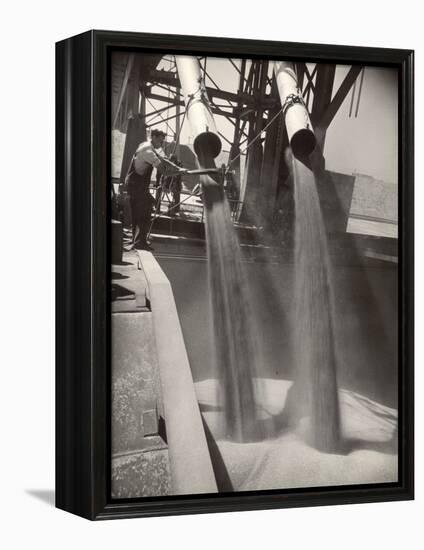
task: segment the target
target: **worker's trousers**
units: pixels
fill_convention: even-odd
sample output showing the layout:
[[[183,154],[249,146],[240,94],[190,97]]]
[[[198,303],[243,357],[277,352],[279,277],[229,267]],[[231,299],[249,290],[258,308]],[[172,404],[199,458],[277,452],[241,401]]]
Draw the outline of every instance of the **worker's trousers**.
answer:
[[[151,222],[151,217],[154,207],[155,201],[151,194],[146,189],[141,192],[131,193],[130,199],[132,222],[133,244],[135,249],[142,249],[146,247],[147,243],[147,238]]]

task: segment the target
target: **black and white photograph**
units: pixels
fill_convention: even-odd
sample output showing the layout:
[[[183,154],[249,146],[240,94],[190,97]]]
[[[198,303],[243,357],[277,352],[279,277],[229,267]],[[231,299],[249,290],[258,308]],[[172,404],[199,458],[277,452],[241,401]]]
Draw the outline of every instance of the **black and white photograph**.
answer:
[[[422,307],[424,205],[424,110],[423,31],[417,1],[348,4],[330,0],[301,3],[198,1],[26,1],[2,4],[1,169],[4,208],[0,217],[2,241],[2,451],[1,547],[6,549],[195,550],[310,550],[399,550],[420,547],[424,497],[424,429]]]
[[[110,152],[109,264],[110,272],[110,498],[114,501],[183,495],[232,495],[247,492],[361,486],[388,486],[399,482],[398,417],[400,386],[399,343],[398,193],[399,165],[399,70],[389,66],[291,60],[166,54],[115,49],[109,58]]]

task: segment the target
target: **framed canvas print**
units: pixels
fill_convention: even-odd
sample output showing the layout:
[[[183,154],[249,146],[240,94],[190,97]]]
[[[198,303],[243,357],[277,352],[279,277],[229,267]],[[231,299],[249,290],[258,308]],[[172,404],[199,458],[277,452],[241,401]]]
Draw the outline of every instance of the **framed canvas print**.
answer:
[[[413,499],[413,51],[403,50],[97,31],[91,31],[57,43],[56,135],[57,269],[56,506],[89,519],[99,519]]]

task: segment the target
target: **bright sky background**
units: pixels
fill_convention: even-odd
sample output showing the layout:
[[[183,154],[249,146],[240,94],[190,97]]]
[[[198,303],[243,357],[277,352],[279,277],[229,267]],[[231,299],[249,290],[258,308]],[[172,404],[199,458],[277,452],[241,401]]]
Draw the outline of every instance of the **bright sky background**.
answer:
[[[326,140],[325,153],[328,170],[349,174],[357,172],[383,180],[389,183],[397,183],[398,173],[398,96],[397,73],[394,69],[366,67],[364,77],[358,115],[355,119],[356,100],[354,101],[352,117],[348,117],[352,93],[352,89],[347,97],[328,130]],[[334,89],[337,89],[350,67],[341,65],[337,67]],[[356,86],[356,99],[359,87],[359,81]]]

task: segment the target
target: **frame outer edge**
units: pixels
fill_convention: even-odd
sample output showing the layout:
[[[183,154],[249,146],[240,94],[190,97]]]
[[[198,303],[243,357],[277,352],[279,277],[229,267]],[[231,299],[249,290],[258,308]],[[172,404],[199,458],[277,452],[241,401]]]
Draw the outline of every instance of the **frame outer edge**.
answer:
[[[104,519],[246,510],[404,500],[413,498],[413,343],[413,153],[413,51],[406,50],[290,43],[202,37],[191,37],[100,31],[91,31],[57,44],[57,51],[68,42],[78,52],[78,62],[74,58],[71,71],[73,79],[62,86],[72,91],[70,116],[57,98],[58,117],[57,134],[70,122],[70,149],[58,134],[56,183],[57,197],[57,265],[58,288],[57,303],[58,322],[57,341],[57,456],[57,506],[90,519]],[[271,58],[287,53],[290,58],[337,62],[351,59],[353,63],[377,64],[401,68],[402,130],[402,170],[400,174],[404,190],[402,212],[407,223],[402,235],[403,247],[402,264],[405,280],[400,292],[403,320],[401,333],[403,370],[403,440],[404,466],[402,483],[395,485],[347,487],[301,491],[242,493],[218,497],[203,495],[164,499],[147,499],[143,502],[109,502],[108,493],[107,401],[110,397],[106,381],[107,337],[106,308],[107,272],[107,210],[105,157],[108,153],[106,98],[107,54],[109,48],[136,48],[140,50],[212,52],[242,57],[266,55]],[[61,171],[66,169],[65,155],[70,158],[71,172],[65,179],[65,187],[71,206],[61,186]],[[62,310],[65,303],[74,305],[70,315]],[[75,361],[75,346],[81,351]],[[72,361],[65,353],[73,350]],[[63,457],[63,449],[69,450],[69,456]],[[56,93],[61,97],[60,81]],[[76,312],[75,303],[84,311]],[[65,322],[70,317],[71,329]],[[66,399],[60,403],[63,391]],[[68,258],[64,263],[61,254]]]
[[[402,389],[403,439],[401,443],[403,451],[403,482],[405,490],[409,498],[414,499],[414,373],[414,51],[408,51],[402,64],[401,73],[401,118],[400,123],[402,143],[401,148],[401,194],[402,237],[401,248],[401,280],[400,291],[402,319],[401,336],[401,357],[403,369],[401,381]]]
[[[87,518],[93,518],[91,510],[92,496],[91,433],[94,425],[91,407],[92,369],[90,343],[92,330],[91,291],[91,267],[92,263],[90,231],[92,211],[90,179],[91,107],[91,57],[89,45],[90,33],[86,33],[57,44],[56,133],[57,144],[56,153],[56,257],[57,289],[56,308],[57,318],[56,347],[56,418],[56,507]]]

